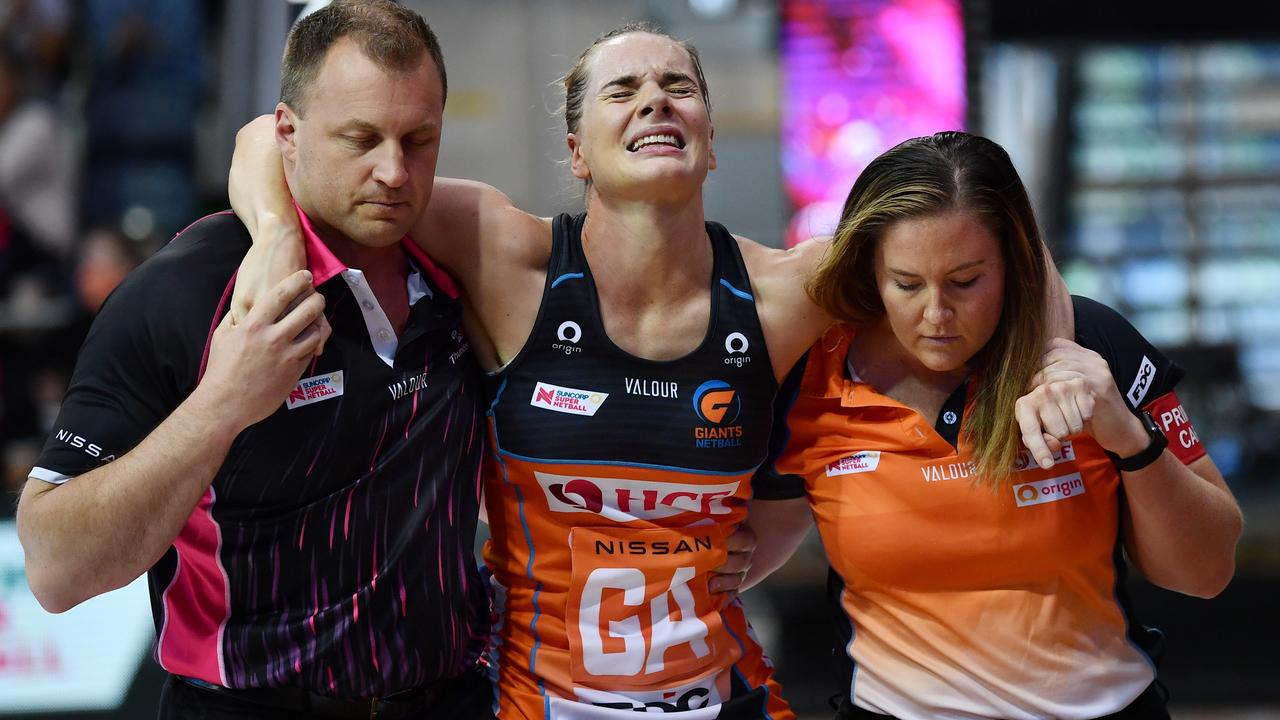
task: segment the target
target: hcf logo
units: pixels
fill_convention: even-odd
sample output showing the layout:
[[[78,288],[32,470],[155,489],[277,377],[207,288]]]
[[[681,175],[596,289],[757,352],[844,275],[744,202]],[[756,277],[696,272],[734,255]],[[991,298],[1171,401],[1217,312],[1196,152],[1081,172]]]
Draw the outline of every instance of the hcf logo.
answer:
[[[589,512],[617,522],[660,519],[686,513],[697,513],[705,516],[729,514],[732,507],[726,503],[738,492],[738,481],[714,485],[693,485],[683,482],[667,482],[634,479],[569,476],[534,471],[534,477],[544,491],[549,509],[554,512]]]
[[[698,418],[704,422],[715,425],[723,425],[733,423],[738,417],[741,402],[735,391],[728,383],[718,380],[709,380],[700,385],[694,393],[692,400],[694,411]]]

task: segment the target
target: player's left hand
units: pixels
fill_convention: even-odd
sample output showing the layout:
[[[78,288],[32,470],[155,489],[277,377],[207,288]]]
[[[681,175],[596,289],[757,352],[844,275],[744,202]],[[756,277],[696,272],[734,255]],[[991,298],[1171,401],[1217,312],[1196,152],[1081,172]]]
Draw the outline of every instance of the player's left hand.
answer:
[[[1137,417],[1132,413],[1119,393],[1107,362],[1097,353],[1066,339],[1053,337],[1043,358],[1041,369],[1032,378],[1030,391],[1016,402],[1015,411],[1023,442],[1042,469],[1052,467],[1054,455],[1060,451],[1064,439],[1086,431],[1106,449],[1126,456],[1133,447],[1146,447],[1146,433]]]
[[[755,533],[745,524],[740,524],[726,540],[728,552],[725,563],[714,571],[709,581],[710,592],[724,594],[726,603],[735,598],[744,581],[757,545]]]

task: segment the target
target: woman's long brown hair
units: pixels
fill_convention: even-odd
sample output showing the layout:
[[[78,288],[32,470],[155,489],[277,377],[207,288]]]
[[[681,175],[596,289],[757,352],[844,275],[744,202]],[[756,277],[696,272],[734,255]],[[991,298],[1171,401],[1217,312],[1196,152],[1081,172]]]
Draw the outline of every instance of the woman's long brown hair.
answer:
[[[974,402],[962,425],[961,435],[971,448],[979,482],[1000,486],[1008,481],[1021,446],[1014,410],[1016,400],[1025,393],[1041,359],[1047,312],[1045,251],[1027,193],[1005,150],[986,138],[961,132],[944,132],[905,141],[876,158],[860,175],[847,198],[827,256],[807,286],[812,299],[834,317],[856,324],[877,323],[885,314],[875,277],[875,259],[878,243],[890,226],[899,221],[958,212],[979,218],[998,238],[1006,269],[1002,316],[991,339],[968,363],[980,383]]]

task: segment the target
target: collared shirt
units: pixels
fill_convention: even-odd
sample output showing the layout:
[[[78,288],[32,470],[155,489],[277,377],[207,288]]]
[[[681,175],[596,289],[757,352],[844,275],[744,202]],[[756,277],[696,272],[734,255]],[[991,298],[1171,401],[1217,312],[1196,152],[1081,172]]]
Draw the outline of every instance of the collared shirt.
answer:
[[[414,268],[408,286],[412,308],[398,338],[359,270],[343,266],[314,234],[303,216],[308,263],[333,331],[322,356],[313,361],[277,412],[242,432],[173,545],[148,574],[157,631],[156,659],[168,671],[228,687],[297,686],[340,697],[382,696],[461,673],[473,664],[486,641],[488,597],[472,556],[478,508],[482,405],[478,373],[462,331],[456,288],[411,242],[402,244]],[[209,344],[232,293],[234,274],[250,243],[249,234],[226,212],[197,221],[133,273],[108,300],[87,337],[57,422],[31,477],[63,483],[129,451],[169,415],[195,387],[207,361]]]
[[[779,394],[787,421],[776,429],[772,465],[756,477],[758,498],[808,497],[829,562],[849,668],[847,693],[856,706],[898,717],[1094,718],[1125,708],[1153,681],[1152,639],[1125,599],[1120,517],[1123,490],[1120,474],[1095,440],[1084,433],[1069,437],[1049,470],[1040,468],[1023,449],[1010,483],[997,488],[977,484],[968,446],[959,430],[975,390],[962,385],[934,419],[926,417],[852,376],[845,367],[853,330],[841,325],[815,344]],[[1204,455],[1173,389],[1183,373],[1112,309],[1084,298],[1075,298],[1077,342],[1102,354],[1130,407],[1150,410],[1185,463]]]

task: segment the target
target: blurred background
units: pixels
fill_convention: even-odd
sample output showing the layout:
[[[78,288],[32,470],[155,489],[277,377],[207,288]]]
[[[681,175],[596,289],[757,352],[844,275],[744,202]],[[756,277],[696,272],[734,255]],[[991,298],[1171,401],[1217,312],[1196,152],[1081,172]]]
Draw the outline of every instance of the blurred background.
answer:
[[[1132,580],[1128,588],[1144,618],[1169,636],[1161,674],[1172,691],[1175,718],[1280,718],[1280,626],[1273,604],[1280,596],[1280,224],[1280,4],[1228,0],[1195,3],[1093,0],[402,0],[425,16],[441,38],[451,82],[440,173],[493,183],[530,211],[545,215],[582,209],[580,191],[567,172],[557,79],[597,34],[628,20],[651,20],[699,46],[710,83],[719,167],[706,185],[707,215],[764,244],[783,246],[829,229],[853,180],[870,159],[905,138],[957,127],[985,134],[1008,148],[1031,192],[1046,237],[1072,290],[1115,306],[1190,372],[1180,391],[1199,432],[1246,510],[1236,581],[1214,601],[1192,600]],[[276,105],[283,38],[305,4],[266,0],[0,0],[0,486],[0,717],[152,718],[162,673],[148,657],[153,631],[141,582],[54,617],[41,612],[27,588],[12,518],[13,502],[56,415],[79,344],[99,304],[126,273],[193,218],[226,208],[225,178],[236,128]],[[790,698],[805,718],[830,717],[825,699],[841,690],[832,663],[821,551],[813,538],[787,567],[744,598]]]

